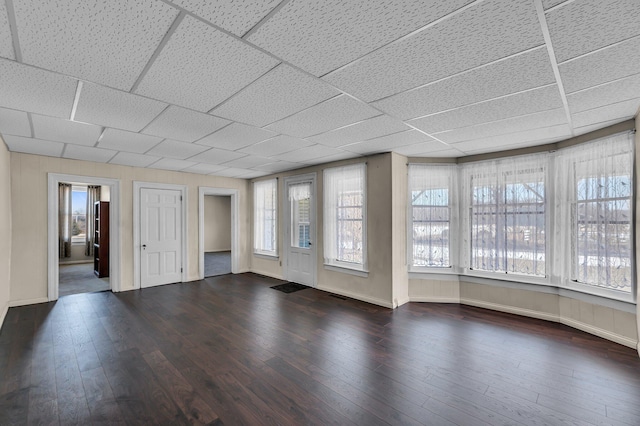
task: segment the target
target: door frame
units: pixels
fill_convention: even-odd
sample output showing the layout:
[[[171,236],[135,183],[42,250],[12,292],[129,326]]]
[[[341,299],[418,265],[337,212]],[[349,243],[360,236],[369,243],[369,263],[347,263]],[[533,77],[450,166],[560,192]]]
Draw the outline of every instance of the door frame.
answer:
[[[310,181],[312,182],[312,192],[313,200],[312,213],[314,222],[310,234],[310,239],[312,243],[314,254],[313,259],[314,263],[312,285],[313,289],[317,287],[318,278],[317,274],[318,266],[318,246],[317,231],[318,215],[317,172],[307,173],[308,174],[288,176],[283,179],[282,197],[283,227],[283,247],[282,251],[283,265],[283,275],[285,280],[289,280],[288,254],[291,244],[291,204],[288,197],[288,188],[289,184]]]
[[[133,181],[133,249],[134,271],[134,289],[141,289],[141,276],[140,253],[141,246],[140,237],[141,224],[140,219],[141,189],[152,189],[180,191],[182,197],[181,208],[181,261],[182,267],[181,282],[187,282],[188,261],[187,250],[187,208],[188,200],[187,195],[188,193],[186,185],[181,185],[138,181]]]
[[[199,228],[199,246],[198,250],[199,262],[199,280],[204,279],[204,230],[205,226],[204,219],[204,196],[231,196],[231,270],[233,275],[239,273],[239,239],[238,228],[239,192],[237,189],[210,187],[204,187],[200,186],[198,192],[199,214],[198,212]]]
[[[58,218],[59,206],[58,187],[59,183],[81,183],[93,185],[110,186],[110,218],[109,222],[110,254],[110,274],[109,279],[112,292],[121,292],[121,237],[122,231],[120,225],[120,180],[108,178],[54,173],[48,173],[48,257],[48,301],[56,301],[59,296],[59,252],[58,248],[59,222]]]

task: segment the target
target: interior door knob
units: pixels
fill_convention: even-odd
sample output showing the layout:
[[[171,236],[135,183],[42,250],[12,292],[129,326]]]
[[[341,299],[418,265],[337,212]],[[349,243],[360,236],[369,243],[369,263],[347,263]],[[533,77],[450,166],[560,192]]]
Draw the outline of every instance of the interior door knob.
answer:
[[[142,247],[144,249],[146,249],[146,244],[143,244]]]

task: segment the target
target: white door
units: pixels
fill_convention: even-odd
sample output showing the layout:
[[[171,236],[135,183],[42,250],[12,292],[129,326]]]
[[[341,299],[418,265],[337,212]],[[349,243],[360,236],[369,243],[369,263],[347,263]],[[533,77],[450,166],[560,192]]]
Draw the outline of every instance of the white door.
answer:
[[[301,179],[295,177],[285,181],[286,194],[285,203],[287,215],[287,233],[285,237],[286,263],[286,276],[289,281],[315,287],[316,261],[315,235],[316,231],[315,220],[314,177],[308,177]]]
[[[181,204],[181,191],[174,190],[141,188],[140,199],[140,248],[141,284],[142,288],[171,283],[180,282],[182,277],[182,267],[181,262],[182,256],[181,215],[182,211]]]

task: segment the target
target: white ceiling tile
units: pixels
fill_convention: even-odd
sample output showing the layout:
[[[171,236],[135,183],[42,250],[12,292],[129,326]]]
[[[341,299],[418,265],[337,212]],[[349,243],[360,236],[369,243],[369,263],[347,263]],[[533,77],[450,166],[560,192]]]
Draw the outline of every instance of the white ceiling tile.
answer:
[[[379,115],[381,113],[362,102],[345,95],[342,95],[331,99],[267,126],[268,129],[281,133],[303,138],[321,133]]]
[[[310,164],[317,159],[345,153],[343,152],[345,151],[320,145],[315,145],[303,148],[280,155],[278,155],[276,159],[278,160],[297,163]]]
[[[640,96],[640,73],[636,75],[588,89],[568,95],[567,98],[572,115],[573,114],[599,107],[624,101]]]
[[[31,130],[28,117],[26,112],[13,110],[11,109],[0,108],[0,133],[7,135],[12,135],[30,137],[31,135]]]
[[[177,5],[210,22],[215,25],[241,37],[254,26],[275,7],[282,1],[280,0],[257,0],[249,2],[237,2],[225,0],[171,0],[172,3]]]
[[[185,169],[196,165],[198,163],[194,161],[181,160],[177,159],[164,158],[150,165],[149,168],[169,170],[176,171]]]
[[[125,131],[117,129],[107,128],[103,134],[98,145],[99,148],[110,149],[118,151],[123,151],[142,154],[149,150],[162,141],[162,138],[143,134]]]
[[[342,151],[328,156],[313,158],[305,161],[304,163],[308,165],[312,165],[323,164],[349,159],[356,158],[360,157],[360,155],[356,153],[346,151]]]
[[[392,96],[373,103],[374,106],[402,119],[409,119],[451,109],[545,85],[556,82],[546,48],[542,47],[537,49],[460,74],[453,77]]]
[[[555,6],[559,4],[568,1],[566,0],[542,0],[543,4],[543,6],[545,10]]]
[[[186,159],[192,156],[207,150],[208,147],[191,143],[169,140],[165,140],[153,148],[146,154],[155,155],[162,157],[168,157],[178,159]]]
[[[214,164],[219,164],[246,156],[246,154],[214,148],[208,150],[194,156],[190,158],[190,160],[203,163]]]
[[[70,121],[65,119],[32,114],[32,119],[35,138],[66,143],[89,146],[94,146],[100,136],[103,127]]]
[[[20,0],[14,3],[20,46],[24,62],[80,78],[128,91],[137,79],[179,12],[163,2],[151,0],[113,0],[106,2],[101,0],[63,1]]]
[[[229,121],[206,114],[186,109],[171,105],[150,124],[143,131],[143,133],[149,134],[165,138],[188,142],[193,142],[205,136],[210,134],[228,124]]]
[[[433,139],[416,130],[410,130],[401,132],[344,146],[341,148],[347,151],[363,154],[368,154],[380,152],[389,152],[399,147],[433,140]]]
[[[222,32],[190,16],[186,16],[147,72],[134,92],[168,102],[201,111],[207,111],[259,77],[279,63],[277,60]]]
[[[225,168],[212,174],[216,176],[230,177],[234,178],[245,174],[251,172],[250,170],[237,168]]]
[[[268,158],[260,156],[249,155],[244,157],[226,162],[222,165],[229,167],[247,169],[251,169],[258,166],[262,166],[273,162],[273,159]]]
[[[55,74],[48,71],[35,68],[0,58],[0,106],[63,118],[69,118],[71,113],[77,85],[77,81],[71,78]]]
[[[235,178],[244,179],[253,179],[258,177],[265,176],[268,174],[267,172],[252,170],[240,174],[236,176],[235,177]]]
[[[270,173],[275,173],[283,171],[293,170],[295,169],[304,167],[304,165],[302,164],[283,161],[278,161],[270,163],[263,165],[254,167],[254,169]]]
[[[127,166],[138,167],[146,167],[159,160],[159,157],[126,152],[120,152],[108,162],[110,163]]]
[[[448,151],[455,157],[461,156],[462,152],[458,150],[451,148],[448,146],[437,141],[433,140],[433,141],[426,142],[410,145],[408,145],[396,148],[392,151],[407,156],[429,156],[437,152]]]
[[[267,130],[239,123],[233,123],[196,142],[199,144],[229,150],[236,150],[273,137],[278,133]]]
[[[410,129],[403,122],[387,115],[380,115],[380,116],[369,119],[324,133],[316,136],[310,137],[309,141],[329,146],[336,147],[394,133]]]
[[[322,81],[297,70],[285,64],[281,64],[213,110],[212,114],[238,121],[260,126],[264,126],[328,99],[339,94],[339,91]]]
[[[566,93],[570,93],[635,74],[639,72],[640,56],[640,35],[623,42],[590,54],[569,61],[559,65],[561,76]]]
[[[184,172],[194,173],[201,174],[210,174],[224,169],[228,167],[222,166],[203,163],[199,163],[182,170]]]
[[[3,138],[7,145],[10,151],[47,156],[60,157],[64,147],[63,143],[42,140],[12,135],[5,135]]]
[[[521,116],[506,119],[452,130],[434,134],[434,136],[446,143],[458,143],[464,141],[490,137],[498,135],[517,132],[567,123],[567,117],[564,108],[557,109]]]
[[[556,84],[545,87],[528,91],[448,111],[412,120],[408,123],[430,134],[438,132],[509,118],[562,107],[562,101]]]
[[[67,144],[62,157],[73,159],[96,162],[106,163],[118,153],[116,151],[98,148]]]
[[[424,157],[447,158],[457,158],[462,156],[465,154],[460,151],[456,149],[446,149],[441,151],[427,151],[423,153],[417,154],[412,154],[407,156]]]
[[[616,120],[621,121],[634,117],[638,112],[640,105],[640,97],[637,98],[581,112],[572,114],[572,124],[577,128],[599,123]]]
[[[306,140],[283,135],[275,137],[244,148],[239,151],[249,154],[261,156],[275,156],[304,147],[312,145],[312,143]]]
[[[523,131],[509,134],[494,136],[487,138],[480,138],[451,145],[453,147],[469,153],[476,152],[482,150],[488,152],[502,150],[500,149],[530,146],[538,144],[540,140],[560,139],[570,137],[571,135],[571,128],[566,124],[559,125]]]
[[[639,6],[637,0],[613,0],[609,1],[595,0],[582,0],[571,2],[546,14],[547,22],[553,46],[557,60],[561,62],[640,34]]]
[[[345,67],[323,77],[328,82],[365,101],[372,101],[446,77],[511,55],[544,44],[533,0],[491,0],[478,3],[472,7],[412,36],[382,48]]]
[[[8,18],[5,2],[0,2],[0,57],[11,59],[15,59],[11,31]]]
[[[137,132],[141,130],[168,106],[165,103],[113,89],[84,82],[81,92],[74,120],[78,121],[95,124]]]
[[[581,135],[607,127],[618,123],[625,120],[616,119],[607,121],[590,125],[574,128],[574,132],[575,136]]]
[[[445,2],[431,2],[427,8],[421,0],[393,0],[382,2],[363,2],[332,0],[319,1],[313,0],[290,1],[254,33],[248,37],[249,41],[318,76],[332,70],[446,15],[471,2],[471,0],[453,0]]]

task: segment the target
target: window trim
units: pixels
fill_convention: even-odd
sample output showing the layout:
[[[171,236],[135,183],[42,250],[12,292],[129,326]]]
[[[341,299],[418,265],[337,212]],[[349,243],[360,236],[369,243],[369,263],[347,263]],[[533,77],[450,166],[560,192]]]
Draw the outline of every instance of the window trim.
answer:
[[[270,258],[279,258],[278,235],[278,218],[279,220],[278,199],[279,192],[278,183],[278,178],[253,182],[253,242],[252,246],[253,250],[253,254]],[[264,250],[257,247],[257,222],[258,218],[257,211],[257,202],[258,192],[256,189],[256,185],[265,185],[268,184],[272,184],[275,192],[273,207],[273,224],[274,246],[274,250]]]

